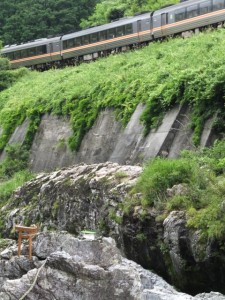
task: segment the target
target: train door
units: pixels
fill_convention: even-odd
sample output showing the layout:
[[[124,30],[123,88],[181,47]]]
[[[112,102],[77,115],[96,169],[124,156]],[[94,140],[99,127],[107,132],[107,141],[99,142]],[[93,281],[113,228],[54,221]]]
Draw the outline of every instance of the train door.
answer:
[[[165,26],[168,24],[168,13],[164,13],[162,14],[161,15],[161,32],[162,36],[165,36],[167,34],[166,30],[167,31]]]
[[[137,30],[139,42],[141,42],[142,39],[141,38],[142,25],[141,20],[138,20],[137,23]]]
[[[50,56],[52,59],[53,47],[53,43],[50,43],[49,46],[49,50]]]
[[[153,16],[154,12],[152,12],[150,16],[150,31],[152,38],[153,39],[154,39],[153,28]]]

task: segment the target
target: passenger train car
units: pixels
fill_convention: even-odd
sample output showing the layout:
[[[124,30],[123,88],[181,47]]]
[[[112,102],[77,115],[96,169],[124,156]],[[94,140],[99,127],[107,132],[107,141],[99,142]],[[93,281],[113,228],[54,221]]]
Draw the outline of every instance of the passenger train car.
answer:
[[[100,56],[105,55],[114,51],[121,51],[133,48],[141,44],[150,42],[153,40],[162,38],[198,28],[201,28],[210,25],[219,24],[225,22],[225,0],[190,0],[178,4],[169,6],[153,12],[144,13],[133,17],[127,17],[111,23],[87,29],[81,31],[52,38],[45,38],[18,45],[5,46],[1,52],[2,54],[10,59],[13,68],[17,68],[23,66],[39,69],[46,69],[54,65],[75,64],[80,61],[94,59]]]

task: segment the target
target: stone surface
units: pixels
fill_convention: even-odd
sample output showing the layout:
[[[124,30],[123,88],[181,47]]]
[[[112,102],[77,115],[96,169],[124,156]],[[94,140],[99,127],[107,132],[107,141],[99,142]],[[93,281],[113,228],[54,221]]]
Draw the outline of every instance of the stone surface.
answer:
[[[1,214],[6,215],[4,232],[7,237],[10,234],[15,224],[26,224],[26,220],[32,220],[32,223],[38,223],[43,230],[48,229],[66,230],[72,233],[79,234],[81,230],[88,229],[96,230],[103,226],[106,222],[108,227],[104,229],[108,232],[117,232],[117,224],[109,220],[109,211],[114,209],[121,203],[136,181],[142,170],[140,166],[121,166],[117,164],[109,163],[94,165],[79,165],[48,174],[39,175],[36,179],[32,180],[22,187],[15,191],[14,196],[8,204],[1,209]]]
[[[29,124],[29,120],[27,118],[21,125],[17,126],[15,130],[11,136],[8,143],[9,145],[18,144],[22,144],[24,142],[26,135]],[[6,153],[5,149],[1,152],[0,156],[0,160],[4,160],[5,159],[7,154]],[[0,128],[0,136],[3,132]]]
[[[212,289],[223,291],[223,282],[224,278],[223,274],[224,266],[224,250],[221,241],[211,240],[213,239],[203,240],[199,231],[194,231],[188,228],[185,213],[181,211],[172,211],[163,223],[164,229],[164,243],[173,271],[173,281],[179,282],[178,285],[182,290],[196,292],[203,289],[207,290]]]
[[[125,300],[184,300],[199,299],[224,300],[225,297],[218,293],[205,294],[194,297],[178,292],[171,286],[158,276],[150,271],[145,270],[139,265],[122,257],[113,239],[109,238],[101,238],[97,240],[81,240],[77,239],[65,232],[59,233],[40,233],[35,242],[35,248],[34,255],[38,255],[46,259],[39,262],[39,265],[35,264],[37,257],[33,256],[31,261],[24,257],[18,258],[14,257],[4,263],[11,267],[14,272],[13,278],[6,269],[1,269],[1,273],[5,279],[2,283],[0,280],[0,300],[14,300],[19,299],[26,294],[26,299],[33,300],[39,299],[44,300],[75,300],[73,299],[88,300],[98,299]],[[16,272],[21,269],[25,272]]]
[[[96,231],[98,236],[99,234],[112,237],[116,240],[117,245],[125,257],[136,262],[146,269],[154,270],[159,275],[184,292],[194,295],[201,292],[217,291],[225,293],[225,253],[223,240],[202,239],[200,232],[188,227],[185,212],[171,212],[166,219],[153,208],[142,208],[139,204],[125,212],[121,209],[125,199],[133,201],[140,198],[140,194],[130,193],[136,181],[142,172],[142,168],[138,166],[121,166],[115,163],[108,163],[88,165],[82,164],[47,174],[41,174],[17,190],[7,204],[1,208],[1,215],[2,223],[1,232],[4,237],[17,237],[13,230],[15,224],[20,224],[28,226],[35,223],[40,226],[40,230],[44,232],[51,230],[65,230],[78,236],[82,230],[87,229]],[[52,252],[51,244],[58,245],[54,251],[65,251],[62,239],[55,240],[49,237],[45,239],[46,243],[40,241],[38,246],[34,246],[34,254],[41,259],[46,259],[46,249],[50,249],[48,255]],[[185,186],[176,185],[169,192],[171,196],[185,194],[186,190]],[[1,253],[2,259],[9,259],[15,255],[16,249],[12,244],[11,247]],[[27,250],[25,246],[22,250],[22,255],[27,255]],[[71,249],[76,246],[76,242],[71,242]],[[68,255],[73,255],[71,250],[67,248]]]
[[[72,134],[72,130],[69,124],[69,118],[60,118],[56,116],[50,115],[43,116],[32,145],[30,159],[30,167],[34,172],[39,172],[43,170],[51,170],[71,165],[73,163],[74,155],[70,150],[67,145],[67,140]]]

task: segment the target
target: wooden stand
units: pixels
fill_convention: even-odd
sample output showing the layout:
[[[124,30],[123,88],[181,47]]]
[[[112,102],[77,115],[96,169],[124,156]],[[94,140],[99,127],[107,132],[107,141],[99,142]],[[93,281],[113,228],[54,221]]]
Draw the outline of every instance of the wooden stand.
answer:
[[[31,225],[33,226],[28,227],[17,225],[16,224],[15,229],[19,232],[18,241],[18,256],[20,256],[21,252],[21,245],[22,239],[28,239],[29,243],[29,259],[33,258],[32,257],[32,239],[38,231],[38,227],[35,225]]]

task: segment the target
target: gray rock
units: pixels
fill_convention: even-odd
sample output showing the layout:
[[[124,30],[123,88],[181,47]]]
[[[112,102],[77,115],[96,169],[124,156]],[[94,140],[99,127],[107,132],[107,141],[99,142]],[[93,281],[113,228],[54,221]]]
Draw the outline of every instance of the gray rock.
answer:
[[[2,300],[8,299],[9,300],[20,299],[35,281],[34,286],[26,298],[31,300],[38,299],[46,300],[53,299],[79,299],[83,300],[102,299],[158,299],[192,299],[192,297],[178,292],[176,290],[157,275],[145,270],[137,264],[122,257],[112,238],[106,238],[95,240],[79,240],[64,232],[58,233],[40,234],[35,242],[34,253],[40,257],[47,258],[39,269],[35,268],[35,264],[24,258],[12,258],[7,262],[11,267],[14,272],[14,279],[10,279],[6,280],[0,290],[0,296]],[[3,268],[0,273],[9,278],[10,274]],[[15,271],[22,267],[26,271],[25,275]],[[33,268],[29,267],[32,263]]]
[[[45,232],[53,230],[67,231],[77,236],[85,229],[91,229],[102,235],[113,237],[124,256],[138,263],[147,269],[153,270],[182,291],[195,294],[207,291],[218,291],[225,293],[224,276],[225,264],[224,241],[218,241],[214,239],[202,240],[200,232],[188,227],[185,212],[171,212],[163,222],[162,218],[154,208],[145,208],[140,205],[141,194],[129,194],[142,171],[140,166],[121,166],[115,163],[105,163],[103,164],[87,165],[83,164],[60,170],[47,174],[40,174],[33,180],[16,190],[9,202],[1,210],[2,224],[6,224],[2,231],[3,236],[16,238],[13,228],[15,224],[22,224],[28,226],[35,223],[39,225],[41,231]],[[87,251],[80,255],[78,250],[74,251],[78,242],[75,240],[48,235],[46,239],[38,235],[34,240],[33,252],[39,259],[44,259],[56,251],[65,251],[72,256],[77,255],[77,259],[86,257],[90,260],[89,251],[90,243],[85,241]],[[131,201],[139,203],[130,212],[125,214],[121,207],[125,198],[133,197]],[[171,189],[171,195],[186,194],[186,187],[177,185]],[[1,257],[7,260],[15,254],[15,250],[9,249],[1,253]],[[23,256],[29,253],[25,244],[22,250]],[[110,255],[104,257],[104,263],[109,263],[111,259]],[[65,250],[65,244],[71,246]]]
[[[37,258],[33,257],[33,261],[28,261],[25,257],[19,258],[13,257],[7,262],[14,271],[14,279],[10,279],[9,273],[3,267],[0,273],[9,278],[0,285],[0,300],[15,300],[22,299],[26,293],[26,300],[90,300],[97,299],[122,300],[191,300],[195,299],[224,300],[224,296],[218,293],[203,294],[195,297],[185,294],[177,292],[173,287],[157,275],[144,269],[139,265],[121,256],[114,240],[110,238],[104,238],[96,240],[80,240],[65,232],[59,233],[50,233],[40,234],[35,242],[35,254],[47,259],[37,262]],[[15,272],[21,265],[26,273]]]

